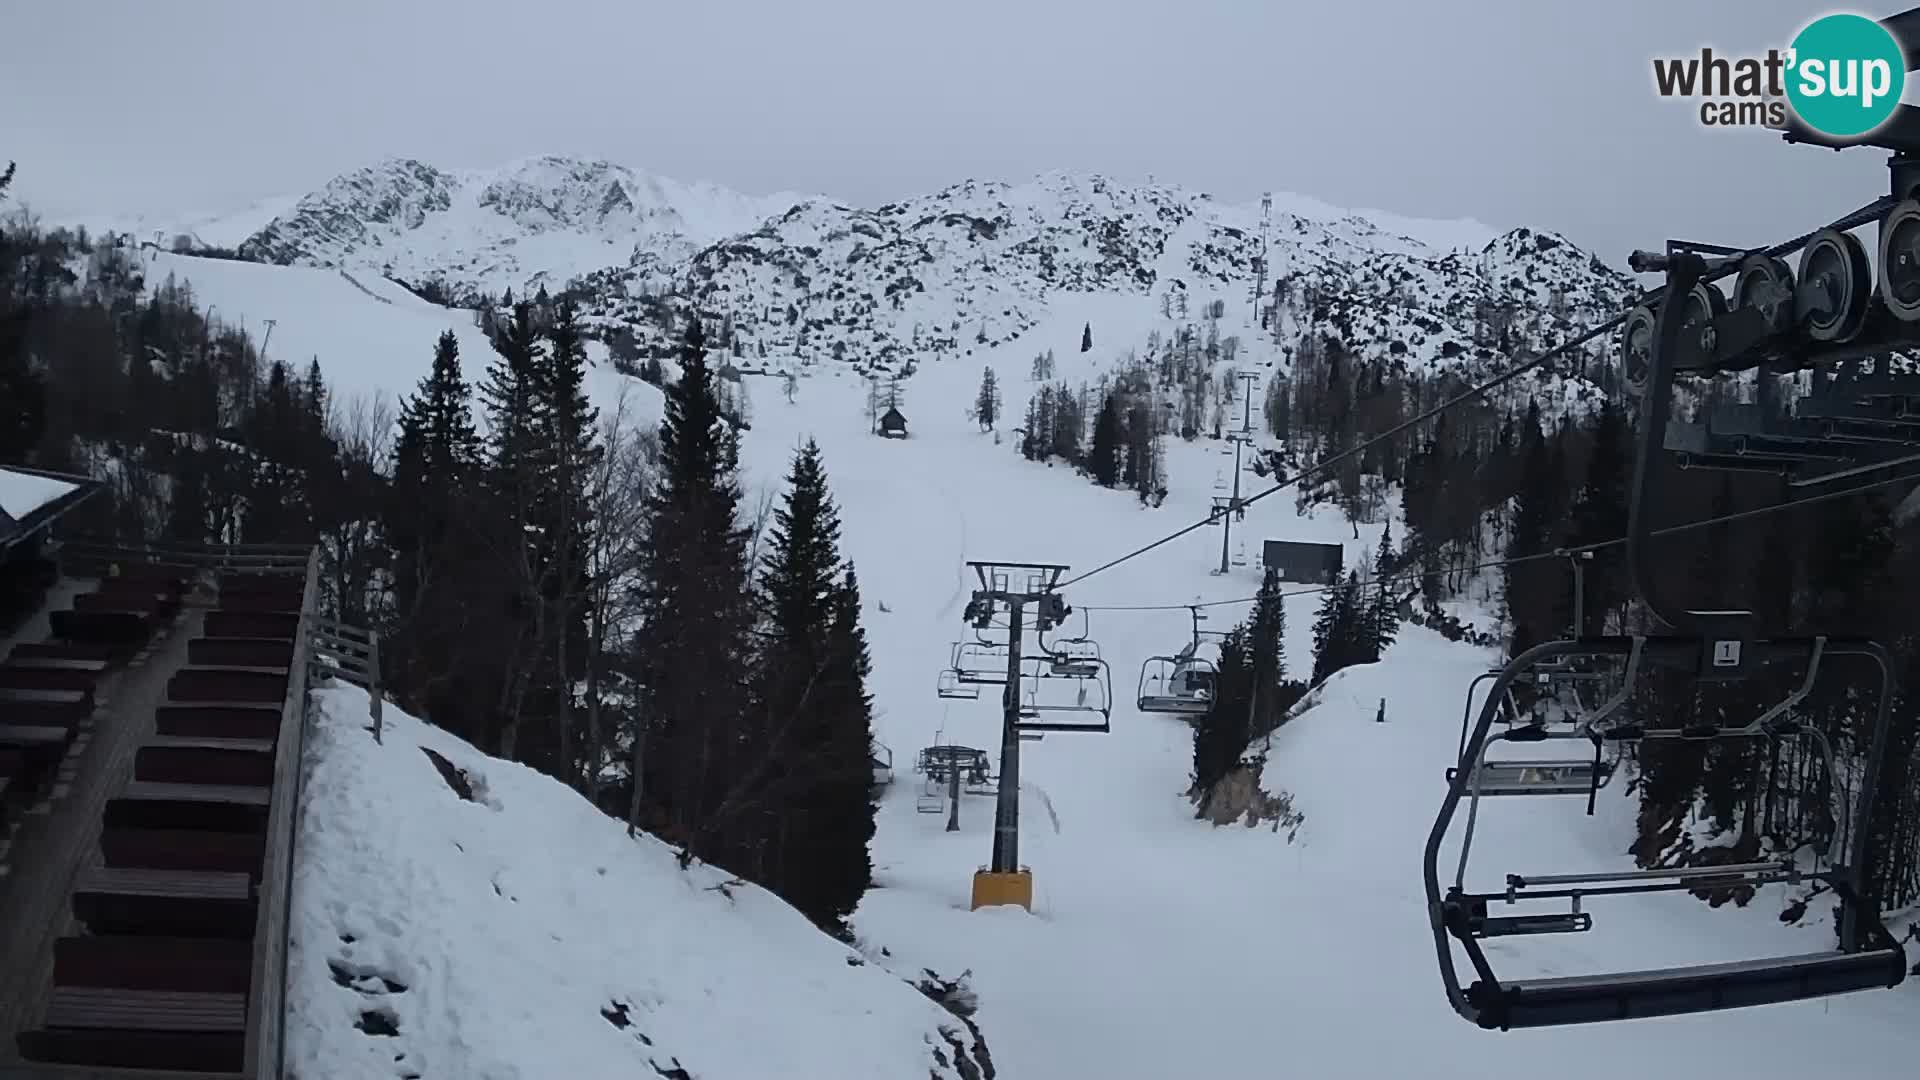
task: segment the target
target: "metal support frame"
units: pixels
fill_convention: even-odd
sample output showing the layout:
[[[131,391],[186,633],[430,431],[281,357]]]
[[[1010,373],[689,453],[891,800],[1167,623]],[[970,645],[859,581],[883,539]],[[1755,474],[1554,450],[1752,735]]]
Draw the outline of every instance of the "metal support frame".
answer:
[[[1008,635],[1002,705],[1002,734],[991,873],[1010,874],[1020,871],[1018,840],[1023,657],[1022,650],[1026,616],[1032,613],[1036,634],[1057,627],[1071,611],[1056,586],[1069,565],[969,561],[966,565],[975,571],[979,583],[962,617],[978,631],[992,625],[996,612],[1006,610]],[[1097,729],[1078,727],[1051,730],[1105,730],[1104,725]]]
[[[1546,1026],[1724,1009],[1898,985],[1906,975],[1905,951],[1883,928],[1867,891],[1868,827],[1890,729],[1893,667],[1884,648],[1866,639],[1815,638],[1747,641],[1743,660],[1752,665],[1802,661],[1816,672],[1823,657],[1852,655],[1872,659],[1880,670],[1880,689],[1866,771],[1855,801],[1845,862],[1828,871],[1802,873],[1784,862],[1579,875],[1509,876],[1504,890],[1471,894],[1464,888],[1466,840],[1453,886],[1443,891],[1437,863],[1460,801],[1471,794],[1472,771],[1456,770],[1424,850],[1423,870],[1429,918],[1446,994],[1458,1014],[1484,1028]],[[1501,981],[1478,939],[1502,932],[1529,933],[1587,929],[1592,920],[1579,918],[1578,901],[1587,896],[1697,889],[1711,885],[1756,884],[1807,879],[1824,881],[1842,902],[1839,952],[1596,976]],[[1677,635],[1654,637],[1604,637],[1543,643],[1522,653],[1501,669],[1480,710],[1461,760],[1481,760],[1503,695],[1522,671],[1540,663],[1578,655],[1644,657],[1654,665],[1700,671],[1712,665],[1720,643],[1711,636]],[[1576,906],[1564,916],[1490,927],[1483,915],[1486,900],[1568,899]],[[1786,732],[1777,708],[1748,724],[1706,735],[1738,735]],[[1601,731],[1613,738],[1703,737],[1691,729],[1648,730],[1629,725]],[[1453,944],[1463,949],[1478,980],[1463,987]],[[1803,683],[1787,701],[1798,701],[1810,683]]]
[[[1220,562],[1216,575],[1227,575],[1230,569],[1231,536],[1232,522],[1237,517],[1244,520],[1245,511],[1241,493],[1242,449],[1252,441],[1251,414],[1251,384],[1259,379],[1255,373],[1241,372],[1237,377],[1248,385],[1243,392],[1243,423],[1240,431],[1228,433],[1227,438],[1234,446],[1234,472],[1230,498],[1225,505],[1216,505],[1213,512],[1222,526],[1222,544]]]

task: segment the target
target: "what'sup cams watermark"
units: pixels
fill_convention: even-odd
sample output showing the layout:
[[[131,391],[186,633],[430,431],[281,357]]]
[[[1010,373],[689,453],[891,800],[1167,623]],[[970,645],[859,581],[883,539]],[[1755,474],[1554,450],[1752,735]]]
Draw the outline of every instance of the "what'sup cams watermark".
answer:
[[[1864,15],[1844,13],[1825,15],[1804,26],[1786,49],[1768,49],[1764,55],[1724,55],[1703,47],[1697,56],[1655,58],[1652,63],[1656,93],[1663,98],[1699,99],[1699,122],[1710,127],[1786,127],[1791,116],[1820,134],[1847,139],[1870,134],[1893,116],[1905,87],[1906,65],[1903,46],[1883,25]]]

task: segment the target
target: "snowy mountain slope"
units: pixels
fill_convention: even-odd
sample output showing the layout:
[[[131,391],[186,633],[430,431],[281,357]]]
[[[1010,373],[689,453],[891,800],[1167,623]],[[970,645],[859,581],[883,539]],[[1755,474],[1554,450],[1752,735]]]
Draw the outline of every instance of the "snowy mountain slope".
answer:
[[[963,356],[1017,338],[1042,321],[1060,297],[1090,293],[1124,295],[1165,316],[1198,322],[1215,302],[1251,345],[1264,336],[1252,299],[1261,247],[1259,207],[1225,205],[1182,189],[1055,173],[1018,185],[968,182],[931,195],[865,211],[816,200],[695,255],[670,292],[619,270],[586,281],[590,310],[616,324],[635,325],[642,340],[664,345],[669,332],[663,314],[691,309],[726,318],[737,354],[776,367],[837,362],[897,372],[911,359]],[[1511,303],[1521,314],[1587,324],[1612,313],[1633,291],[1631,280],[1556,236],[1520,230],[1490,238],[1471,254],[1449,251],[1346,213],[1314,219],[1286,211],[1283,199],[1268,221],[1268,286],[1286,280],[1286,308],[1325,315],[1357,351],[1375,351],[1427,370],[1459,356],[1491,358],[1473,332],[1481,310]],[[1431,232],[1450,241],[1463,235],[1462,226],[1439,224]]]
[[[710,868],[678,869],[673,849],[645,834],[636,839],[565,786],[518,765],[488,758],[461,741],[389,707],[381,745],[372,741],[364,692],[345,686],[317,691],[293,897],[289,1054],[301,1078],[454,1077],[494,1080],[646,1076],[757,1080],[780,1076],[977,1080],[989,1058],[965,1024],[912,988],[818,931],[776,897]],[[472,797],[463,799],[428,752],[445,760]]]
[[[1295,844],[1268,830],[1196,824],[1183,798],[1192,753],[1186,724],[1131,707],[1140,664],[1188,640],[1186,611],[1098,611],[1098,607],[1248,597],[1258,585],[1251,567],[1213,578],[1220,536],[1205,529],[1065,590],[1114,669],[1112,734],[1057,734],[1023,746],[1022,859],[1036,874],[1037,910],[966,911],[970,877],[990,853],[992,799],[966,796],[959,833],[944,832],[945,814],[916,814],[913,755],[937,739],[998,751],[996,701],[944,702],[932,693],[973,582],[956,568],[961,559],[1066,562],[1083,571],[1205,516],[1212,476],[1231,461],[1206,444],[1169,444],[1172,495],[1158,512],[1057,468],[1026,462],[961,415],[979,375],[974,364],[925,366],[907,391],[913,438],[889,443],[867,436],[858,381],[828,376],[805,381],[793,405],[764,392],[744,453],[756,482],[774,491],[791,449],[806,434],[818,438],[864,588],[881,737],[894,749],[898,779],[883,807],[874,846],[877,883],[854,920],[870,955],[904,972],[972,970],[982,1026],[1006,1075],[1158,1079],[1169,1076],[1537,1077],[1543,1060],[1569,1080],[1612,1080],[1625,1068],[1649,1077],[1795,1077],[1831,1064],[1834,1047],[1847,1047],[1847,1074],[1892,1080],[1920,1062],[1919,988],[1725,1014],[1501,1035],[1477,1031],[1450,1012],[1440,987],[1421,895],[1419,854],[1441,797],[1467,685],[1494,657],[1409,626],[1384,662],[1337,676],[1316,706],[1274,737],[1268,784],[1293,791],[1306,818]],[[1776,955],[1822,947],[1828,928],[1781,926],[1777,891],[1740,910],[1714,910],[1681,896],[1596,905],[1594,932],[1502,951],[1513,970],[1573,973],[1644,962]],[[1631,806],[1619,788],[1595,820],[1579,804],[1489,807],[1474,866],[1481,881],[1509,871],[1630,868]],[[1377,542],[1378,525],[1353,533],[1335,514],[1300,520],[1287,496],[1256,503],[1236,535],[1343,542],[1352,565]],[[1076,352],[1082,311],[1037,325],[1022,342],[987,353],[1013,398],[1033,349],[1054,348],[1069,379],[1096,363]],[[1308,665],[1315,595],[1289,600],[1287,654],[1296,673]],[[1247,609],[1214,609],[1210,629],[1225,629]],[[1382,697],[1389,722],[1371,722]]]
[[[342,174],[259,228],[238,247],[246,259],[387,276],[463,304],[506,290],[569,289],[602,334],[630,331],[639,347],[670,352],[679,316],[692,310],[723,324],[721,339],[743,365],[781,370],[822,366],[897,373],[931,359],[965,357],[1019,337],[1080,295],[1122,296],[1172,322],[1199,323],[1217,309],[1257,362],[1279,359],[1308,324],[1340,335],[1349,349],[1425,371],[1483,367],[1501,360],[1483,317],[1505,307],[1538,345],[1610,315],[1635,291],[1631,279],[1552,233],[1343,210],[1304,196],[1277,194],[1265,223],[1267,304],[1280,300],[1280,330],[1269,329],[1254,301],[1264,221],[1259,204],[1229,204],[1177,186],[1055,171],[1022,183],[971,181],[871,209],[785,194],[761,198],[661,178],[602,161],[551,156],[524,159],[493,170],[450,171],[405,158]],[[1113,353],[1147,346],[1095,326],[1097,339]]]
[[[401,398],[412,393],[429,370],[437,337],[451,329],[459,341],[466,379],[477,386],[494,356],[485,334],[475,324],[473,311],[435,306],[383,277],[365,271],[281,266],[146,251],[143,255],[146,281],[151,288],[171,277],[190,284],[197,303],[219,320],[248,327],[257,345],[265,341],[267,358],[283,360],[300,372],[316,357],[336,394],[335,408],[349,406],[359,399],[380,402],[396,418]],[[602,344],[589,341],[588,393],[604,414],[616,407],[623,390],[631,390],[628,407],[637,421],[657,421],[660,397],[654,388],[613,372]]]
[[[521,159],[497,169],[447,171],[411,159],[393,159],[341,175],[259,229],[239,247],[244,257],[272,263],[369,269],[417,285],[436,283],[463,300],[475,294],[558,286],[576,276],[608,267],[639,267],[682,261],[700,247],[746,229],[794,204],[800,197],[783,194],[755,198],[706,184],[685,184],[606,162],[548,155]]]

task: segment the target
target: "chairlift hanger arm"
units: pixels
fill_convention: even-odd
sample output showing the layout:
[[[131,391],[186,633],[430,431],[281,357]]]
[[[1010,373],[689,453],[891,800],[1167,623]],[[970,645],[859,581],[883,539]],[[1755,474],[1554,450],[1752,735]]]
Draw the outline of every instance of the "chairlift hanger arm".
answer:
[[[1442,891],[1439,874],[1440,853],[1460,802],[1467,793],[1472,774],[1462,769],[1453,776],[1423,853],[1423,882],[1443,987],[1455,1012],[1477,1025],[1492,1028],[1546,1026],[1722,1009],[1896,985],[1905,977],[1905,950],[1886,933],[1866,896],[1865,879],[1870,816],[1890,727],[1891,667],[1885,649],[1870,640],[1828,638],[1822,647],[1806,641],[1761,641],[1750,644],[1768,659],[1811,656],[1817,647],[1829,654],[1865,655],[1874,658],[1882,675],[1868,765],[1853,808],[1855,825],[1847,866],[1832,879],[1842,902],[1840,953],[1586,977],[1501,981],[1474,933],[1465,890]],[[1502,698],[1522,670],[1572,655],[1622,655],[1634,647],[1632,638],[1545,642],[1518,655],[1501,670],[1481,707],[1461,760],[1481,760]],[[1647,638],[1643,647],[1650,661],[1697,662],[1708,643],[1698,638]],[[1453,950],[1457,940],[1479,981],[1463,987]]]

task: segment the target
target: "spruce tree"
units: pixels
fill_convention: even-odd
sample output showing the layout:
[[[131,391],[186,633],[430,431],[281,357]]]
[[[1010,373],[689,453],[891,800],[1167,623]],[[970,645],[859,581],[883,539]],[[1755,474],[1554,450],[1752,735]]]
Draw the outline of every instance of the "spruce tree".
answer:
[[[584,385],[587,360],[582,332],[571,300],[560,302],[545,330],[547,349],[535,388],[538,414],[543,418],[542,473],[532,512],[540,540],[536,555],[547,645],[536,683],[543,698],[554,704],[552,736],[536,763],[552,775],[571,782],[577,779],[572,690],[585,677],[589,586],[588,550],[593,522],[588,486],[603,453],[598,441],[597,410],[589,403]]]
[[[1357,571],[1350,571],[1343,582],[1325,593],[1314,626],[1314,667],[1312,681],[1318,683],[1337,671],[1357,663],[1368,662],[1364,649],[1360,586]]]
[[[1362,622],[1366,641],[1366,655],[1377,662],[1396,639],[1398,627],[1398,617],[1391,578],[1395,570],[1390,526],[1383,530],[1372,568],[1373,588],[1367,602]]]
[[[462,587],[463,553],[472,547],[470,536],[482,451],[472,412],[472,390],[462,373],[457,340],[450,330],[438,339],[430,372],[402,403],[382,529],[390,553],[395,645],[382,653],[401,698],[436,722],[477,743],[486,731],[479,723],[479,696],[464,696],[451,679],[470,598]],[[471,515],[463,528],[458,518],[464,513]]]
[[[1092,347],[1092,342],[1090,322],[1084,324],[1080,351],[1084,353],[1090,351]]]
[[[727,461],[727,434],[708,365],[703,334],[696,320],[689,325],[680,354],[681,375],[667,390],[659,438],[659,475],[645,507],[649,543],[640,550],[637,597],[641,624],[632,641],[634,666],[642,692],[639,712],[648,725],[640,731],[641,798],[694,855],[709,858],[727,844],[716,817],[743,752],[744,671],[751,618],[747,548],[750,532],[739,520],[740,487]]]
[[[982,431],[992,430],[998,422],[1001,399],[994,370],[987,366],[983,371],[983,378],[973,406],[974,417],[980,425]]]
[[[1116,487],[1120,478],[1120,459],[1122,432],[1119,406],[1112,392],[1104,396],[1099,414],[1094,423],[1088,457],[1087,470],[1096,484],[1109,488]]]
[[[1284,644],[1285,626],[1284,598],[1277,568],[1267,568],[1248,621],[1249,656],[1252,681],[1254,732],[1263,733],[1276,728],[1283,709],[1282,684],[1285,678]]]
[[[1249,708],[1253,701],[1255,678],[1253,651],[1246,623],[1226,633],[1221,642],[1212,706],[1193,726],[1193,771],[1190,795],[1197,800],[1196,817],[1205,817],[1210,810],[1210,801],[1215,785],[1233,770],[1250,740]]]

